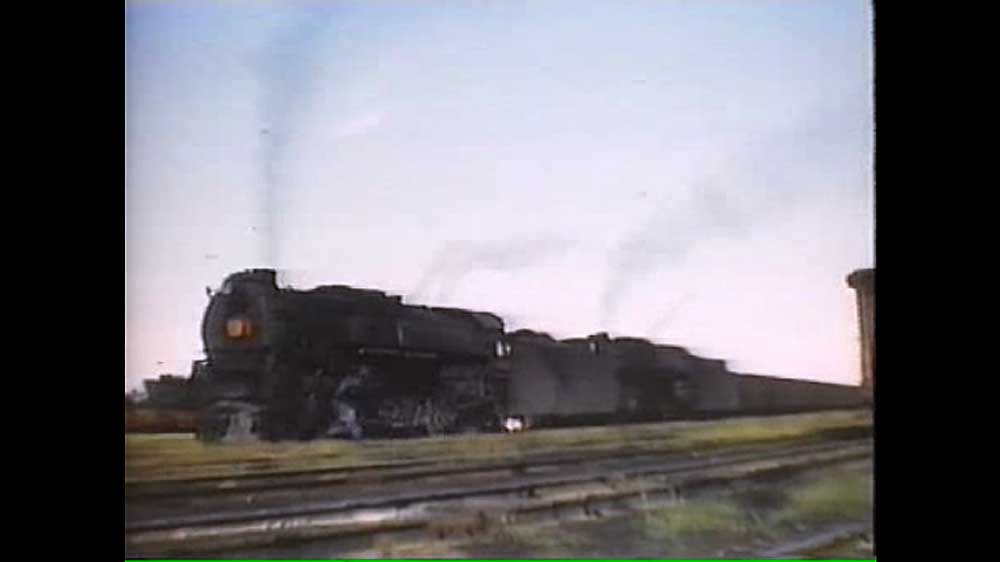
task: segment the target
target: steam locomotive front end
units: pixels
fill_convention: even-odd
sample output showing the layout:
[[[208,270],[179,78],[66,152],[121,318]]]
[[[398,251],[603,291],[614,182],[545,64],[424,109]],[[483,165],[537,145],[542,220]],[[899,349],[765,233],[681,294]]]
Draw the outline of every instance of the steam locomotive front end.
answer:
[[[231,424],[235,415],[252,432],[256,414],[267,390],[269,365],[276,328],[272,315],[277,289],[274,272],[269,270],[253,270],[229,276],[218,290],[213,292],[202,322],[202,338],[208,361],[205,375],[195,382],[195,394],[206,410],[209,420],[204,423],[205,438],[211,439],[214,432],[227,430],[214,426]]]

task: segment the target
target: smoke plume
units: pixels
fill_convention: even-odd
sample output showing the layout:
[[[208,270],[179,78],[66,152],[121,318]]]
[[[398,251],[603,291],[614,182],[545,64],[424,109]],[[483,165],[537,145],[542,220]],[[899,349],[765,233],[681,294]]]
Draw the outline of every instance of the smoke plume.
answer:
[[[478,271],[509,271],[531,267],[562,255],[575,244],[571,241],[556,239],[540,240],[501,241],[485,242],[451,242],[437,253],[412,294],[413,299],[433,299],[440,302],[449,300],[466,275]]]
[[[287,180],[288,168],[296,134],[300,133],[308,112],[308,104],[317,89],[316,81],[321,41],[330,28],[330,15],[303,9],[291,16],[263,51],[257,66],[263,92],[261,106],[263,122],[261,129],[261,159],[264,189],[261,235],[264,239],[264,260],[271,268],[280,266],[280,230],[284,209],[282,196],[287,197]]]
[[[765,221],[785,220],[805,203],[824,204],[823,198],[854,196],[864,192],[865,185],[844,185],[840,192],[831,189],[832,178],[854,178],[843,171],[855,169],[856,156],[849,151],[859,132],[869,126],[865,94],[860,92],[828,103],[820,103],[810,108],[789,127],[768,137],[754,139],[743,152],[733,155],[725,169],[696,186],[694,197],[686,204],[673,201],[654,210],[644,223],[619,243],[609,256],[608,273],[601,300],[601,323],[610,327],[620,311],[622,301],[635,284],[655,271],[676,268],[702,243],[713,238],[747,236],[752,228]]]

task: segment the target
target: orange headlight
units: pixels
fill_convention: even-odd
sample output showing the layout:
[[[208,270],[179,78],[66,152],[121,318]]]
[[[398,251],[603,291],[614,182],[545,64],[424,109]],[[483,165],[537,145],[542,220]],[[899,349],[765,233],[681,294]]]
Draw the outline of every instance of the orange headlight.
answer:
[[[248,319],[238,317],[229,319],[226,324],[226,332],[227,336],[233,339],[248,338],[252,335],[251,325]]]

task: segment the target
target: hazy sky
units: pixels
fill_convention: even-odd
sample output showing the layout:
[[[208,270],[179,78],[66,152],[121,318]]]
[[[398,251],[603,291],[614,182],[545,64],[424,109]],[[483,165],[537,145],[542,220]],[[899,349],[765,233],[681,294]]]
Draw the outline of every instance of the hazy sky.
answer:
[[[203,357],[199,331],[208,286],[217,287],[228,273],[257,266],[282,269],[281,283],[307,288],[319,284],[349,284],[386,290],[415,303],[469,307],[501,314],[511,329],[527,327],[566,337],[603,331],[683,345],[702,355],[728,360],[732,369],[853,384],[860,379],[855,303],[844,277],[853,269],[873,266],[871,8],[860,0],[740,1],[503,1],[217,2],[173,1],[127,3],[126,388],[163,371],[187,374],[191,360]]]

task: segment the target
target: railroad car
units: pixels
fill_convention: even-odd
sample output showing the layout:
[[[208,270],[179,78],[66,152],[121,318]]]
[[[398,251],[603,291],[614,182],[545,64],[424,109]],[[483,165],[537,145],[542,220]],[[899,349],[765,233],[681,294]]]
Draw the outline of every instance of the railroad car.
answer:
[[[305,290],[278,287],[274,270],[256,269],[230,275],[210,298],[201,329],[207,358],[191,376],[192,395],[201,412],[197,436],[208,441],[254,435],[271,440],[345,437],[431,435],[462,431],[518,430],[538,426],[580,423],[608,423],[751,413],[767,413],[861,406],[866,401],[858,388],[730,373],[723,361],[698,357],[679,347],[655,344],[640,338],[613,338],[605,334],[561,340],[528,329],[507,333],[502,319],[493,313],[413,305],[379,291],[334,285]]]

